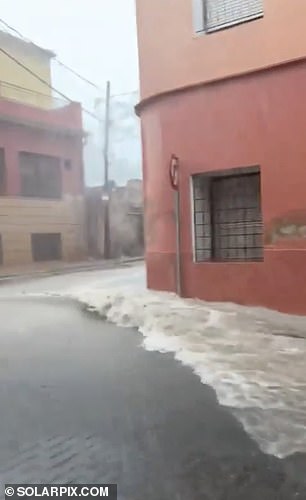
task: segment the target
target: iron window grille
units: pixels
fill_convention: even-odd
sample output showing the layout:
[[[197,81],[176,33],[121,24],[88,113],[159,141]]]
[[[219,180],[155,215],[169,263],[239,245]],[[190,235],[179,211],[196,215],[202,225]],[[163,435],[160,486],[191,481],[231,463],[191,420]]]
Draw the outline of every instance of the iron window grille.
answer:
[[[264,16],[263,0],[193,0],[194,29],[197,32],[205,31],[209,33],[212,32],[260,18]]]
[[[194,219],[194,235],[195,257],[196,262],[207,261],[263,261],[263,228],[261,208],[260,185],[260,172],[251,171],[247,173],[228,175],[209,176],[204,174],[193,177]]]

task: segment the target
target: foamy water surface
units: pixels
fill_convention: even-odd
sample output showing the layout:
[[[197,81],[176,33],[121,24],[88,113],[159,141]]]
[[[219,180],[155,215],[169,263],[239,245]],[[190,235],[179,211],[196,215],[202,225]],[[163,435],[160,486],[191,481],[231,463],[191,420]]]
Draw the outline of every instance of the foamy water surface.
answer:
[[[172,294],[145,291],[144,274],[142,268],[104,273],[104,280],[75,280],[70,288],[55,293],[75,299],[108,320],[122,326],[138,328],[144,337],[143,346],[148,350],[173,353],[176,359],[188,366],[198,375],[203,383],[211,385],[215,389],[219,402],[228,407],[243,425],[246,430],[259,444],[263,451],[281,457],[300,451],[306,453],[306,339],[306,318],[290,316],[262,309],[244,307],[231,304],[213,304],[195,300],[183,300]]]

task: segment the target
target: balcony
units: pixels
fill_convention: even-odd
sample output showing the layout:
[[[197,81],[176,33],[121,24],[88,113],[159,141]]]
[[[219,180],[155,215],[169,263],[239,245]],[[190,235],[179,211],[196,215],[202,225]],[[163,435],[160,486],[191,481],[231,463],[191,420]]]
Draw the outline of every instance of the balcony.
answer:
[[[12,124],[50,130],[58,133],[73,134],[83,134],[82,129],[82,111],[80,103],[67,101],[57,98],[50,94],[43,94],[35,92],[0,80],[0,124]]]

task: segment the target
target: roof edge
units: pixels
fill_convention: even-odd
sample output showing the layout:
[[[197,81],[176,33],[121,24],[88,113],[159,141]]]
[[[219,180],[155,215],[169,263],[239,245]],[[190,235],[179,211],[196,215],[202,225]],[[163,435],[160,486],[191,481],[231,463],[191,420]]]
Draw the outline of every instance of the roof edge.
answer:
[[[15,36],[8,32],[1,30],[0,31],[0,37],[8,40],[12,40],[13,42],[18,44],[23,47],[43,53],[51,59],[56,57],[56,53],[54,51],[42,47],[29,40],[25,39]]]

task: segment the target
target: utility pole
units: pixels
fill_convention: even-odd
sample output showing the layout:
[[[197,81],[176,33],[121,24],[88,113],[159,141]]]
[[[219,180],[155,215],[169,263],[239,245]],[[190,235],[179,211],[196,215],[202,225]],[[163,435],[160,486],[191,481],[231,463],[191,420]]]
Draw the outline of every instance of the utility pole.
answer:
[[[110,81],[107,81],[106,90],[105,113],[104,138],[104,196],[104,211],[105,215],[104,220],[104,258],[109,260],[110,256],[110,212],[109,208],[110,202],[109,175],[109,146],[110,112]]]

